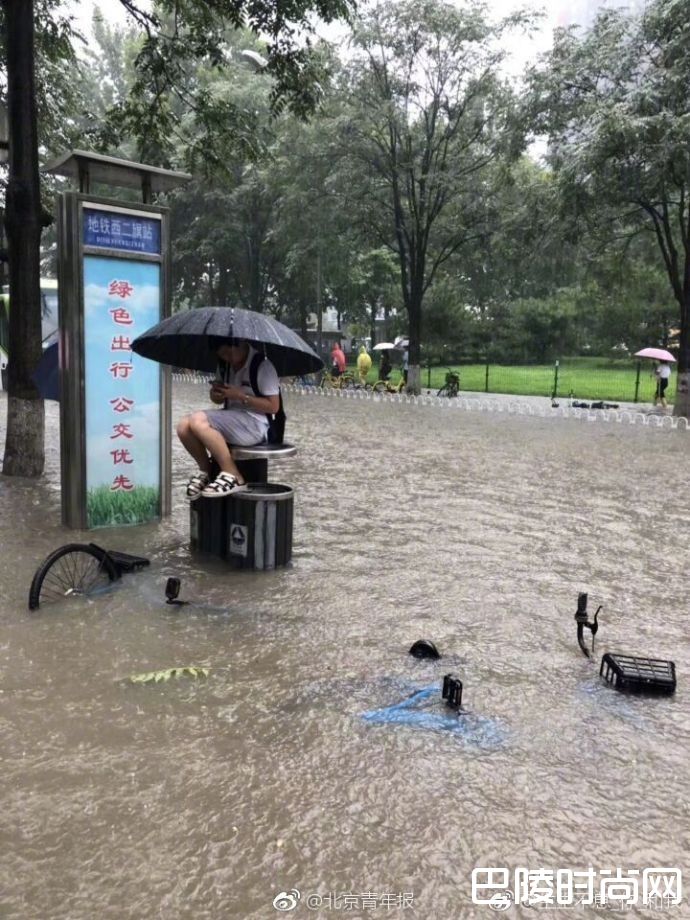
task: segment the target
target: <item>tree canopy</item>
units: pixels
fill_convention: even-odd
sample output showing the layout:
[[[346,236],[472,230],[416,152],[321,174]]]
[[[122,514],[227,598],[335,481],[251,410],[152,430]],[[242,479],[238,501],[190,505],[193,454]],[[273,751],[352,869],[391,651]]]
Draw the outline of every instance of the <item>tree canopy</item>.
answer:
[[[687,382],[690,285],[690,218],[687,23],[682,0],[653,0],[641,16],[605,9],[590,30],[558,30],[552,51],[528,72],[525,85],[505,77],[502,40],[510,30],[530,29],[533,21],[520,13],[495,23],[482,2],[380,2],[356,12],[350,0],[259,0],[255,3],[119,0],[131,15],[125,28],[97,20],[88,46],[80,39],[61,0],[34,0],[38,134],[42,160],[76,145],[193,172],[194,182],[167,197],[173,219],[174,310],[229,301],[272,312],[302,331],[327,306],[359,336],[410,335],[411,385],[422,355],[505,361],[547,361],[569,354],[628,353],[645,344],[680,345],[681,398]],[[349,48],[342,52],[315,38],[314,22],[338,17],[350,19]],[[254,75],[242,63],[243,48],[259,50],[269,65]],[[547,138],[547,155],[540,161],[526,152],[531,137]],[[3,0],[3,16],[15,1]]]
[[[271,105],[274,112],[291,111],[303,116],[312,111],[320,93],[321,58],[312,52],[313,15],[327,21],[350,14],[350,0],[157,0],[150,8],[134,0],[121,0],[137,32],[132,78],[94,126],[90,141],[111,147],[128,137],[135,145],[138,158],[162,166],[179,159],[224,167],[228,148],[252,147],[255,140],[252,116],[232,101],[213,78],[234,65],[228,38],[243,29],[264,40],[268,57],[267,72],[272,78]],[[2,0],[0,26],[10,129],[10,150],[5,212],[13,303],[9,326],[10,352],[8,418],[4,471],[16,475],[39,475],[43,468],[43,405],[31,376],[40,354],[40,235],[44,221],[39,182],[39,118],[45,150],[78,136],[83,107],[67,74],[74,73],[74,28],[60,0]],[[205,156],[196,158],[201,145]]]
[[[514,20],[493,24],[487,18],[485,6],[469,3],[460,8],[437,0],[427,0],[422,4],[407,2],[379,4],[355,22],[353,33],[354,58],[348,69],[348,108],[342,120],[342,142],[348,148],[347,168],[368,178],[357,183],[359,220],[379,245],[388,246],[396,255],[399,266],[402,300],[408,315],[413,386],[418,386],[413,367],[419,363],[423,299],[442,265],[465,243],[481,222],[484,203],[491,193],[488,167],[500,158],[508,158],[520,146],[518,125],[511,119],[512,94],[497,69],[504,55],[497,41]],[[483,185],[483,194],[472,194]]]
[[[679,352],[679,389],[687,411],[688,375],[690,368],[690,144],[690,60],[687,54],[690,30],[686,3],[681,0],[654,0],[639,17],[617,10],[605,10],[599,15],[590,31],[581,36],[575,29],[559,31],[545,66],[533,70],[531,104],[535,129],[549,135],[550,159],[559,187],[561,207],[588,235],[610,243],[642,234],[652,237],[667,279],[668,291],[677,303],[680,329]]]

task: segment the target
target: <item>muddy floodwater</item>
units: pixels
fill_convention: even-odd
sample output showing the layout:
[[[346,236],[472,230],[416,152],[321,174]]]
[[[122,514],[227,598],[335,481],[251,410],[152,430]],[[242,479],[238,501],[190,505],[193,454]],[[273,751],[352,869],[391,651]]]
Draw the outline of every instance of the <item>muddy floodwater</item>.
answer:
[[[293,565],[273,572],[239,572],[190,556],[188,508],[182,493],[191,466],[175,446],[173,515],[159,524],[79,534],[60,527],[58,411],[48,402],[47,473],[38,483],[0,478],[2,589],[0,596],[0,750],[2,755],[0,917],[15,920],[184,920],[269,920],[274,917],[415,917],[424,920],[490,917],[490,907],[473,903],[473,868],[509,869],[510,886],[501,872],[474,900],[515,888],[515,871],[543,869],[586,892],[586,870],[593,868],[597,893],[607,872],[638,880],[640,889],[625,916],[688,916],[687,904],[653,911],[640,905],[644,869],[687,870],[690,847],[690,670],[688,457],[690,432],[611,422],[466,411],[460,408],[291,394],[287,395],[288,435],[300,453],[270,469],[270,479],[295,487]],[[147,556],[152,564],[100,596],[28,611],[27,598],[33,571],[51,550],[76,538]],[[605,651],[675,660],[679,687],[672,698],[627,697],[599,680],[599,661]],[[593,660],[578,650],[574,617],[579,592],[588,592],[590,613],[603,604]],[[179,666],[208,666],[209,676],[133,685],[128,676]],[[442,704],[439,686],[448,671],[463,679],[465,715],[456,716]],[[206,403],[203,385],[177,382],[174,388],[174,416]],[[416,660],[406,653],[419,638],[432,639],[443,656],[438,661]],[[180,577],[183,608],[163,603],[167,577]],[[580,904],[577,916],[601,916],[603,910]],[[535,910],[511,907],[506,916],[534,917]]]

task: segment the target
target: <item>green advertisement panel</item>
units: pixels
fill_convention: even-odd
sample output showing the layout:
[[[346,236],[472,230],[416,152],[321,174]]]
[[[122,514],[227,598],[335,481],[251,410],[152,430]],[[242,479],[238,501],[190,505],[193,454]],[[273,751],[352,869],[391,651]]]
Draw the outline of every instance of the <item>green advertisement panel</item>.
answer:
[[[143,523],[161,517],[161,387],[159,366],[133,353],[130,342],[139,334],[161,320],[161,264],[132,259],[85,255],[83,261],[86,488],[86,523],[89,528]]]
[[[170,314],[171,250],[168,209],[153,203],[156,197],[191,181],[191,175],[75,148],[44,167],[46,173],[68,179],[76,188],[67,188],[58,194],[57,232],[59,309],[58,362],[60,418],[61,504],[63,526],[77,530],[142,524],[171,514],[171,381],[169,368],[142,359],[131,351],[133,339]]]

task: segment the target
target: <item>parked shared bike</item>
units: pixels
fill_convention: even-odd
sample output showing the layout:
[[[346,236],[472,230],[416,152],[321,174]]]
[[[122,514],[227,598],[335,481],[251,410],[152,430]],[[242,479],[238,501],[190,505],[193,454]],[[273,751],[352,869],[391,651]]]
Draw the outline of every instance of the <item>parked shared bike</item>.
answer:
[[[336,376],[328,371],[324,371],[319,385],[323,388],[343,389],[354,388],[356,385],[354,375],[348,371]]]
[[[447,368],[444,385],[438,390],[436,396],[453,398],[458,396],[460,387],[460,383],[459,374],[450,368]]]
[[[403,375],[395,384],[387,380],[380,380],[373,384],[373,392],[378,393],[401,393],[405,387],[405,379]]]

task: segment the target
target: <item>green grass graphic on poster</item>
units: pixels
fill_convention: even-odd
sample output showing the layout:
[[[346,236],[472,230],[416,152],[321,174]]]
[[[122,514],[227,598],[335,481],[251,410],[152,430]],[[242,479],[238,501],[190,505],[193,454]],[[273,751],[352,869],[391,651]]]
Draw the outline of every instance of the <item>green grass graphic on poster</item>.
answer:
[[[86,515],[89,528],[140,524],[160,518],[161,489],[160,478],[160,420],[161,402],[159,365],[131,352],[131,340],[160,320],[160,264],[88,255],[84,259],[84,303],[86,426]]]
[[[100,486],[87,492],[87,519],[89,528],[143,523],[160,517],[160,490],[153,487],[139,486],[128,492],[121,491],[113,492],[110,486]]]

